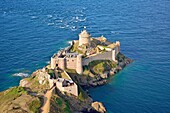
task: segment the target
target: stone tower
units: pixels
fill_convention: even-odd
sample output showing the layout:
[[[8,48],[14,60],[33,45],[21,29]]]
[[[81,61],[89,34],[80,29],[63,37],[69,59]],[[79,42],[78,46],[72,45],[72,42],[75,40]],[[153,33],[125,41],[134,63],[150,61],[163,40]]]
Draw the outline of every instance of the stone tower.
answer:
[[[82,44],[86,44],[90,45],[90,34],[85,30],[83,30],[79,35],[79,46],[84,45]]]
[[[112,50],[112,60],[115,61],[116,61],[116,51],[114,50]]]
[[[115,49],[116,57],[117,55],[120,51],[120,42],[118,41],[116,41],[116,45]]]
[[[63,70],[64,70],[66,66],[65,65],[65,58],[58,58],[58,67]]]
[[[53,70],[56,66],[56,62],[54,58],[52,56],[51,59],[51,67]]]
[[[116,41],[116,44],[118,48],[118,54],[120,51],[120,42],[118,41]]]
[[[76,67],[76,71],[78,74],[82,74],[83,73],[82,60],[82,55],[80,54],[78,55],[77,56],[77,62]]]

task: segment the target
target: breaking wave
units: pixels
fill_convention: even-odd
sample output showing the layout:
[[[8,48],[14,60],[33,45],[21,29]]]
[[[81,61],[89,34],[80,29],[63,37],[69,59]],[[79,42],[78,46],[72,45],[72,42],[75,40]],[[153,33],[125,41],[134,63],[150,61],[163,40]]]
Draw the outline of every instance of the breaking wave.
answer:
[[[29,77],[29,74],[27,73],[17,73],[13,74],[13,76],[17,76],[24,77]]]

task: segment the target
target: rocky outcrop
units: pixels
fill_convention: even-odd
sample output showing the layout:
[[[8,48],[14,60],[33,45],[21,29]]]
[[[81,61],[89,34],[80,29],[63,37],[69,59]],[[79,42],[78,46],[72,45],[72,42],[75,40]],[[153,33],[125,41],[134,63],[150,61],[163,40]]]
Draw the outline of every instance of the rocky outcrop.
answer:
[[[43,85],[44,84],[48,81],[48,77],[50,77],[50,75],[45,72],[40,71],[40,72],[37,73],[38,77],[39,84]]]
[[[20,86],[25,87],[29,87],[29,83],[30,84],[27,80],[23,79],[21,80],[20,81]]]
[[[96,111],[102,113],[106,113],[106,110],[104,106],[101,102],[93,102],[91,105]]]
[[[39,84],[42,85],[43,85],[48,82],[48,79],[50,76],[48,73],[40,69],[34,72],[33,73],[31,76],[33,78],[35,78],[36,77]],[[28,79],[26,78],[27,79],[22,79],[20,82],[20,86],[25,87],[29,87],[30,83]]]
[[[107,83],[107,80],[103,79],[98,79],[100,80],[93,80],[89,81],[89,85],[93,87],[95,87],[103,85]]]
[[[109,71],[105,71],[104,73],[100,75],[102,79],[103,78],[104,79],[109,77]]]

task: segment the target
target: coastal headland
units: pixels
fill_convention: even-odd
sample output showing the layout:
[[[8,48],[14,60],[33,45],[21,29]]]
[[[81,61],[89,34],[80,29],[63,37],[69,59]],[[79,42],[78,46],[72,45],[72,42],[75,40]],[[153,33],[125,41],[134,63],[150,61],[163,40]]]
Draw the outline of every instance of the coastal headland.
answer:
[[[70,41],[70,46],[67,47],[59,51],[52,56],[49,64],[42,69],[39,69],[32,73],[30,77],[23,78],[20,82],[20,86],[13,87],[2,92],[0,92],[0,112],[5,113],[12,113],[16,112],[21,113],[40,113],[38,112],[47,113],[61,113],[84,112],[89,112],[103,113],[107,112],[107,108],[105,108],[103,103],[94,101],[88,93],[88,88],[100,86],[106,84],[109,77],[113,76],[133,61],[122,54],[120,48],[120,41],[112,42],[108,41],[104,36],[96,37],[92,37],[90,33],[84,30],[79,34],[79,39],[77,40]]]

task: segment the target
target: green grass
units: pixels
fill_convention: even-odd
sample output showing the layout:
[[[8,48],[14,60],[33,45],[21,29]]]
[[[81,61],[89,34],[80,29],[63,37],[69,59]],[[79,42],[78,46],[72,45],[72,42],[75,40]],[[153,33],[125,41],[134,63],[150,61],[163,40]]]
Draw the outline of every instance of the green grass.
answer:
[[[62,105],[63,103],[61,98],[56,98],[55,100],[57,105],[61,107],[62,107]]]
[[[68,79],[70,79],[63,71],[61,74],[61,78]]]
[[[26,94],[27,93],[24,89],[24,88],[20,86],[18,87],[14,87],[0,94],[0,104],[2,104],[4,102],[8,101],[13,100],[18,97],[25,93]]]
[[[114,68],[118,65],[114,62],[109,60],[96,60],[89,63],[89,68],[95,72],[95,74],[103,74],[103,73],[111,68]]]
[[[52,76],[54,75],[54,70],[53,69],[49,69],[48,72],[49,75]]]
[[[65,104],[64,113],[71,113],[71,112],[68,101],[65,101]]]
[[[81,88],[82,87],[78,85],[78,89],[79,93],[78,98],[79,100],[83,101],[88,98],[88,96],[86,92]]]
[[[75,69],[65,69],[66,72],[71,73],[77,73]]]
[[[70,52],[76,52],[80,54],[83,54],[84,56],[85,52],[84,54],[85,50],[84,52],[78,49],[78,46],[79,42],[76,42],[72,47],[70,50]]]
[[[68,101],[63,99],[59,97],[56,97],[54,98],[58,108],[60,109],[58,110],[62,112],[60,113],[71,113],[70,106],[69,107],[69,102]]]
[[[74,43],[74,44],[70,50],[70,52],[75,52],[79,49],[77,49],[78,45],[78,42]]]
[[[34,99],[29,105],[30,112],[31,111],[34,113],[39,113],[39,109],[38,111],[39,107],[40,109],[41,103],[40,101],[37,97],[35,101]]]
[[[28,81],[29,87],[33,92],[37,92],[45,90],[49,88],[49,83],[47,80],[45,84],[40,84],[38,78],[38,76],[36,75],[33,76],[31,76],[27,78],[24,78],[25,81]]]

